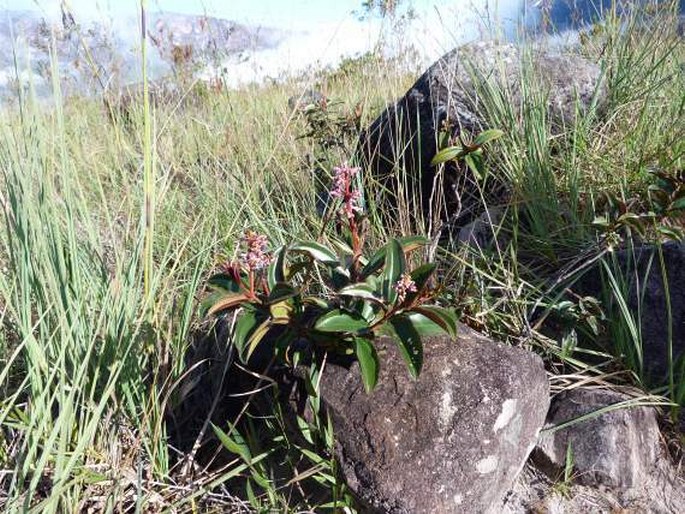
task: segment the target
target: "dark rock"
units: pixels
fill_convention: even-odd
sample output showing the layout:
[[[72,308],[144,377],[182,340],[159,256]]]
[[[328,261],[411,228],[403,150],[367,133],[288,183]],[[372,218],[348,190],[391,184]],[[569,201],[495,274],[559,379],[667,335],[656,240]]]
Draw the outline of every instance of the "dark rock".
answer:
[[[622,490],[617,490],[604,487],[590,487],[572,482],[568,483],[560,480],[550,480],[547,476],[529,463],[518,478],[514,487],[508,494],[504,502],[498,510],[498,514],[638,514],[680,514],[685,503],[682,481],[673,476],[673,469],[666,471],[659,469],[639,487]]]
[[[625,489],[639,485],[651,471],[656,461],[660,438],[660,434],[655,409],[646,407],[633,407],[611,410],[585,421],[581,421],[552,433],[543,431],[534,452],[534,459],[539,468],[547,472],[551,477],[556,478],[562,473],[565,465],[567,450],[570,444],[576,480],[582,484],[592,486],[604,485],[615,488]],[[628,395],[605,389],[574,389],[560,394],[553,399],[547,419],[547,427],[553,427],[610,406],[630,400]]]
[[[505,209],[498,207],[493,207],[486,210],[472,222],[461,228],[458,234],[458,240],[460,244],[468,247],[474,251],[478,252],[484,249],[489,249],[496,241],[501,249],[506,245],[509,239],[505,233],[502,224],[505,213]]]
[[[520,514],[532,512],[563,514],[575,514],[615,512],[633,512],[661,514],[681,512],[685,501],[685,485],[662,445],[655,408],[643,406],[611,410],[586,421],[576,423],[552,433],[543,431],[529,463],[506,498],[499,512],[506,514]],[[547,421],[547,429],[617,403],[631,400],[631,396],[622,392],[603,389],[575,389],[561,393],[553,399]],[[564,473],[567,448],[570,443],[573,462],[570,480],[565,480]]]
[[[669,323],[672,323],[673,358],[675,362],[685,354],[685,243],[668,242],[661,246],[665,266],[671,307],[671,320],[668,314],[664,282],[657,247],[649,244],[635,249],[624,249],[616,252],[613,268],[615,273],[623,275],[626,285],[626,301],[629,309],[641,326],[641,333],[644,375],[656,382],[662,382],[667,378],[669,366],[669,347],[668,343]],[[580,279],[577,288],[580,292],[602,298],[601,287],[604,271],[595,268]],[[605,298],[605,302],[616,302],[611,298]],[[610,290],[607,283],[606,290]]]
[[[322,398],[332,416],[337,440],[336,452],[349,487],[370,512],[412,513],[485,512],[501,503],[502,496],[510,488],[534,445],[548,408],[548,381],[540,358],[524,350],[498,344],[461,325],[457,341],[444,337],[425,340],[424,368],[418,380],[412,380],[394,343],[387,339],[379,340],[378,347],[382,364],[379,385],[370,395],[364,391],[356,363],[349,370],[331,365],[324,374],[321,384]]]
[[[428,207],[436,171],[429,163],[436,153],[436,135],[447,122],[453,137],[464,131],[474,134],[487,128],[482,97],[483,88],[489,84],[497,91],[508,91],[515,106],[520,106],[524,100],[520,85],[523,52],[515,45],[490,42],[480,42],[458,48],[448,53],[430,67],[395,105],[388,107],[365,131],[360,140],[361,158],[385,188],[394,192],[393,174],[399,171],[407,175],[399,177],[421,186],[424,206]],[[589,109],[598,90],[601,102],[603,90],[600,86],[601,69],[581,56],[536,52],[532,58],[536,79],[531,81],[539,86],[548,99],[548,110],[553,125],[559,129],[575,119],[577,102],[581,113]],[[468,211],[473,203],[481,203],[480,196],[469,197],[469,190],[478,191],[474,186],[469,188],[469,181],[452,178],[445,187],[448,198],[448,216],[453,216],[456,205]],[[459,197],[450,201],[450,195]]]

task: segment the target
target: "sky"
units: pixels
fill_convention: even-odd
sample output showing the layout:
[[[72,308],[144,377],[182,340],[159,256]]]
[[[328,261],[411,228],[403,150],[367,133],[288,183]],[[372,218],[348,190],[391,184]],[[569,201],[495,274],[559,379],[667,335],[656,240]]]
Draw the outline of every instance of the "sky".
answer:
[[[229,78],[237,85],[304,69],[311,67],[333,65],[344,56],[354,56],[376,48],[382,36],[384,45],[392,53],[401,53],[403,48],[410,47],[420,53],[421,64],[428,64],[458,44],[479,38],[484,30],[483,18],[489,15],[503,22],[509,31],[513,31],[527,0],[404,0],[400,5],[410,5],[416,14],[408,29],[400,31],[387,30],[387,25],[378,16],[360,20],[363,0],[147,0],[148,10],[190,14],[204,14],[236,21],[250,25],[278,28],[290,34],[275,48],[257,51],[250,55],[242,55],[225,63]],[[127,18],[139,15],[140,0],[66,0],[79,23],[88,19],[109,19],[123,31],[129,32],[131,23]],[[38,11],[56,20],[60,19],[60,0],[0,0],[0,12],[4,9]],[[388,42],[388,34],[395,35],[396,40]]]
[[[305,23],[314,23],[324,21],[339,21],[345,18],[352,12],[360,9],[362,0],[147,0],[148,9],[189,14],[207,14],[243,22],[279,26],[288,25],[295,20]],[[130,14],[137,12],[140,4],[138,0],[68,0],[68,3],[77,14],[84,16],[93,16],[99,13]],[[0,8],[9,9],[23,9],[42,10],[49,13],[59,13],[60,0],[0,0]],[[431,0],[412,0],[415,4],[424,6],[430,4]]]

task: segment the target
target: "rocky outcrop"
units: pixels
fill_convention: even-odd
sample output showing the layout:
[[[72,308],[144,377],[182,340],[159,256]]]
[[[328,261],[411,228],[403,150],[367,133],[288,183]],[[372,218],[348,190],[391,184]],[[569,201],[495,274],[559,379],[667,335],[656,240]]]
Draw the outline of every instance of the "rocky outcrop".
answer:
[[[669,331],[672,336],[672,352],[674,363],[685,355],[685,271],[685,243],[667,242],[661,246],[666,282],[664,281],[658,248],[652,245],[647,245],[633,249],[629,248],[617,251],[613,257],[607,260],[613,273],[624,277],[618,284],[625,283],[621,295],[625,297],[628,308],[640,326],[644,375],[656,383],[662,383],[667,379],[669,367]],[[606,285],[605,292],[611,291],[605,271],[598,269],[593,269],[580,279],[576,287],[579,292],[601,298],[603,292],[601,286],[603,280]],[[605,299],[607,305],[616,305],[616,294],[612,293]],[[669,315],[665,284],[668,284],[670,311]]]
[[[527,351],[498,344],[461,325],[458,340],[441,337],[425,340],[425,366],[417,381],[411,378],[394,343],[387,339],[380,340],[378,346],[382,364],[379,385],[370,395],[364,391],[357,364],[350,369],[331,366],[324,373],[321,383],[321,396],[333,420],[337,442],[336,452],[349,487],[369,512],[413,513],[487,512],[500,505],[502,496],[513,484],[535,442],[548,408],[548,381],[540,359]]]
[[[626,489],[642,484],[651,473],[656,462],[660,444],[660,434],[655,409],[647,407],[620,407],[632,398],[627,395],[604,389],[575,389],[562,393],[554,398],[547,419],[547,427],[551,428],[571,422],[570,426],[551,432],[543,432],[534,453],[534,459],[539,469],[543,470],[552,478],[558,478],[563,472],[566,462],[567,450],[571,455],[575,479],[578,483],[590,486],[604,486]],[[594,415],[601,409],[609,409],[602,414]],[[580,420],[584,416],[589,416],[587,420]]]
[[[646,406],[637,406],[631,396],[621,391],[602,389],[575,389],[559,394],[553,399],[546,424],[529,463],[506,498],[500,512],[507,514],[521,514],[531,512],[574,514],[614,512],[633,512],[661,514],[680,513],[685,502],[685,484],[672,463],[663,446],[655,408]],[[567,450],[570,454],[567,468]]]
[[[395,105],[389,107],[373,122],[361,137],[360,145],[362,157],[379,181],[390,191],[396,191],[394,180],[398,172],[402,173],[399,178],[420,185],[425,207],[429,202],[436,172],[429,164],[437,151],[436,134],[447,125],[453,137],[464,131],[474,135],[488,126],[484,99],[492,92],[506,92],[508,97],[501,100],[514,105],[514,113],[525,101],[521,86],[522,69],[526,69],[527,54],[515,45],[490,42],[480,42],[458,48],[448,53],[430,67]],[[597,97],[601,104],[603,96],[600,67],[577,55],[537,52],[532,55],[532,72],[535,78],[526,81],[539,87],[538,93],[547,99],[547,108],[552,125],[558,130],[572,122],[577,114],[588,111]],[[471,203],[481,201],[476,197],[469,201],[468,192],[476,187],[468,187],[468,181],[451,180],[446,187],[446,194],[460,197],[450,203],[468,211]]]
[[[497,243],[498,248],[504,248],[510,240],[509,234],[503,224],[504,219],[506,212],[504,208],[500,207],[493,207],[485,210],[480,216],[460,229],[457,238],[461,246],[467,247],[471,250],[477,253],[489,249]]]

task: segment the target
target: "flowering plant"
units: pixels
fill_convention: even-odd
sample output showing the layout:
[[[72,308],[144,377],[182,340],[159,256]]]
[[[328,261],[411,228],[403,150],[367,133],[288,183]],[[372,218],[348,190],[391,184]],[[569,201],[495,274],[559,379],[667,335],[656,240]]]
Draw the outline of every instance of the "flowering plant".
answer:
[[[249,360],[255,349],[271,332],[276,357],[293,366],[305,359],[315,366],[330,353],[357,358],[366,390],[371,391],[377,383],[380,362],[373,342],[378,335],[388,335],[395,340],[412,376],[419,376],[423,361],[422,336],[443,332],[455,336],[457,324],[454,312],[436,305],[426,305],[437,293],[432,279],[436,266],[429,262],[410,270],[407,265],[407,256],[427,243],[424,237],[411,237],[393,239],[367,258],[364,251],[362,194],[354,184],[360,169],[344,165],[334,169],[335,175],[331,196],[336,202],[335,211],[346,233],[334,243],[335,249],[318,242],[306,241],[282,246],[269,254],[267,237],[247,231],[242,240],[245,250],[236,261],[225,264],[220,272],[208,281],[214,291],[204,303],[208,315],[221,315],[240,308],[242,312],[234,326],[233,341],[243,361]]]

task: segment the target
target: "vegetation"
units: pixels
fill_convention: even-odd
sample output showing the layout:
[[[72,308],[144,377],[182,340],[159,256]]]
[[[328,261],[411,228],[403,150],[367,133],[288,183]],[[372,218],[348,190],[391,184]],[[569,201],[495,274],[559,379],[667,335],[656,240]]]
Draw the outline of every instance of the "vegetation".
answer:
[[[94,98],[63,98],[54,80],[54,103],[47,108],[29,93],[0,115],[0,197],[5,221],[1,235],[0,314],[3,329],[0,338],[0,504],[6,512],[209,512],[355,508],[338,475],[332,452],[334,434],[316,393],[318,367],[308,369],[311,416],[298,418],[296,430],[287,425],[268,376],[257,376],[241,394],[227,395],[234,348],[220,326],[204,316],[202,308],[223,262],[236,260],[245,227],[267,236],[279,259],[298,254],[315,258],[316,279],[327,310],[341,307],[345,285],[334,285],[335,271],[316,252],[330,253],[360,279],[380,274],[387,283],[356,288],[363,314],[367,292],[394,306],[392,287],[404,272],[387,257],[417,234],[431,243],[414,251],[416,262],[410,277],[421,291],[420,262],[435,263],[440,305],[460,313],[461,321],[506,342],[530,348],[544,357],[556,389],[579,381],[625,383],[642,388],[646,401],[671,405],[674,417],[685,402],[683,363],[671,360],[668,383],[653,383],[642,373],[640,336],[635,315],[625,308],[627,278],[613,260],[616,248],[682,237],[684,153],[683,39],[677,35],[673,9],[654,9],[623,19],[610,15],[584,34],[579,51],[600,60],[605,71],[608,104],[554,135],[545,117],[546,99],[530,94],[522,111],[514,109],[506,91],[483,91],[488,123],[503,132],[469,160],[478,170],[484,210],[493,208],[485,192],[489,180],[508,184],[509,190],[490,250],[460,247],[446,231],[440,234],[407,203],[399,202],[393,216],[382,216],[381,206],[365,203],[364,250],[344,241],[346,233],[324,213],[335,211],[324,192],[331,188],[334,167],[355,154],[356,128],[367,126],[387,103],[403,94],[415,77],[392,62],[366,55],[358,73],[348,61],[345,73],[323,72],[309,85],[323,89],[329,99],[307,112],[288,109],[288,97],[302,93],[300,80],[229,90],[195,83],[155,105],[147,97],[113,110]],[[606,283],[602,299],[574,294],[573,285],[589,264],[600,263]],[[368,274],[359,269],[376,261],[365,248],[385,248],[383,266]],[[240,285],[255,314],[265,307],[262,297],[251,298]],[[362,170],[360,191],[375,188],[374,179]],[[357,341],[346,324],[344,344]],[[299,296],[303,277],[287,295]],[[371,350],[364,344],[354,346],[357,356]],[[235,306],[232,300],[212,312]]]

